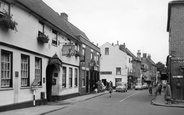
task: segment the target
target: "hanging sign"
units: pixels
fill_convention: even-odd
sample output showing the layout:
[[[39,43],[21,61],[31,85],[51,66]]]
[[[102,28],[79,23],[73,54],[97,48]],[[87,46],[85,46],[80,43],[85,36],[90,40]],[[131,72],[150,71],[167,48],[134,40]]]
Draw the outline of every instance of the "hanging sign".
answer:
[[[75,49],[75,45],[67,44],[65,45],[63,45],[62,51],[62,55],[65,56],[70,56],[68,57],[72,56],[75,56],[76,52]]]

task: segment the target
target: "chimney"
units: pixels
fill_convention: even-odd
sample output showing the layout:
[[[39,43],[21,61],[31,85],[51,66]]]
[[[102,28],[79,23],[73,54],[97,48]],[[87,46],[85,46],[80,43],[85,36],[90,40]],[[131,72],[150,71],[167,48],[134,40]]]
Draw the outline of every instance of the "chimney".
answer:
[[[60,15],[64,20],[68,21],[68,15],[67,14],[63,12],[63,13],[60,14]]]
[[[147,58],[147,54],[145,53],[143,53],[143,58]]]
[[[149,53],[148,55],[148,59],[151,59],[151,55]]]
[[[119,49],[123,51],[125,51],[126,46],[125,43],[124,44],[119,46]]]
[[[117,41],[117,45],[119,45],[119,41]]]
[[[141,54],[140,50],[138,50],[137,55],[137,56],[139,59],[140,61],[141,59]]]

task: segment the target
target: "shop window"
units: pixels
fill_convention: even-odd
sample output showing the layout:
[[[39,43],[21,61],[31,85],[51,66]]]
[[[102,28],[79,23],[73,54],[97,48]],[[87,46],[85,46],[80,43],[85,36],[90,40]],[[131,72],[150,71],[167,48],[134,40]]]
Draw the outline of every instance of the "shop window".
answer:
[[[29,56],[25,55],[22,54],[21,57],[21,87],[29,86],[29,78],[30,80],[29,73],[29,67],[30,69],[29,60]]]
[[[42,84],[42,62],[41,58],[37,58],[36,56],[35,61],[35,78],[38,82],[39,80],[38,85],[41,86]]]
[[[7,51],[3,50],[1,50],[1,88],[8,88],[12,87],[12,59],[13,55],[12,52]]]

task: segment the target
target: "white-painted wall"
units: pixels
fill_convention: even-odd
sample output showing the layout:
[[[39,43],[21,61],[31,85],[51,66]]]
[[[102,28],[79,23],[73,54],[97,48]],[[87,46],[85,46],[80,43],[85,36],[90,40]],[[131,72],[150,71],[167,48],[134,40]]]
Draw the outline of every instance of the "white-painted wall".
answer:
[[[30,89],[30,86],[25,88],[21,88],[20,84],[21,80],[20,74],[21,72],[21,54],[25,54],[30,56],[30,84],[33,82],[35,74],[35,57],[38,57],[42,59],[42,81],[44,77],[46,79],[46,68],[48,64],[49,58],[47,57],[51,57],[55,54],[59,55],[58,56],[62,61],[62,62],[66,63],[67,70],[68,71],[69,66],[73,68],[73,84],[74,82],[74,68],[78,68],[75,66],[79,66],[79,57],[76,58],[75,56],[71,57],[62,56],[62,44],[57,47],[53,46],[51,42],[53,37],[52,28],[51,28],[46,25],[45,26],[45,32],[49,37],[49,43],[42,44],[38,44],[37,38],[38,34],[39,29],[40,30],[41,26],[38,19],[31,14],[20,8],[16,6],[16,4],[10,7],[10,12],[12,16],[12,20],[16,21],[18,23],[17,28],[17,32],[13,30],[4,31],[0,28],[0,42],[3,43],[18,47],[19,49],[14,49],[10,47],[2,45],[0,45],[0,57],[1,55],[1,49],[5,50],[10,51],[13,53],[13,71],[12,69],[13,74],[12,79],[13,77],[13,87],[11,88],[0,88],[0,106],[3,105],[13,104],[15,103],[33,100],[33,93]],[[61,66],[58,72],[57,85],[53,86],[53,90],[52,94],[55,95],[64,95],[68,94],[77,93],[79,89],[76,87],[68,88],[62,89],[62,69]],[[40,99],[40,95],[41,91],[46,93],[46,81],[45,79],[45,83],[42,82],[42,86],[37,89],[39,90],[36,90],[36,99]],[[15,77],[15,74],[16,70],[19,74],[19,77]],[[66,41],[60,36],[59,35],[59,40],[62,41]],[[45,55],[44,57],[34,54],[36,53]],[[67,72],[67,83],[69,78],[68,72]],[[30,51],[36,52],[34,53],[30,53]],[[20,49],[26,49],[24,51]],[[78,73],[79,75],[79,71],[78,69]],[[28,52],[25,51],[27,50]],[[1,57],[0,60],[1,62]],[[1,64],[0,67],[1,69]],[[73,66],[70,65],[75,65]],[[79,81],[78,84],[79,86]],[[45,97],[46,99],[46,94]]]
[[[110,75],[106,75],[100,74],[100,79],[105,79],[109,82],[110,81],[112,81],[114,87],[115,85],[115,78],[121,78],[122,80],[122,82],[127,82],[127,67],[126,69],[127,60],[126,62],[127,55],[126,53],[120,50],[119,49],[119,45],[111,45],[111,44],[107,42],[108,43],[103,44],[100,48],[101,52],[100,64],[101,64],[100,72],[106,71],[110,71],[113,73]],[[116,75],[116,67],[121,67],[121,75]],[[109,49],[109,55],[105,55],[105,48],[108,47]]]

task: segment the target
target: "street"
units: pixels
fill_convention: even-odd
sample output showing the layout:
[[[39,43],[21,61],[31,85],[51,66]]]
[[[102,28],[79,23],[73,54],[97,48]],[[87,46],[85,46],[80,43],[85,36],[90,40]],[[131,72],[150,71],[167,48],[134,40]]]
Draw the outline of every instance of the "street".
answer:
[[[125,93],[117,92],[113,92],[111,99],[108,94],[103,95],[99,97],[94,98],[83,102],[77,103],[66,108],[56,111],[46,114],[47,115],[62,115],[60,114],[67,115],[175,115],[173,114],[179,115],[183,115],[183,108],[165,107],[151,105],[151,101],[154,97],[154,96],[149,94],[148,91],[149,90],[143,90],[137,91],[133,90],[129,90],[129,91]]]

